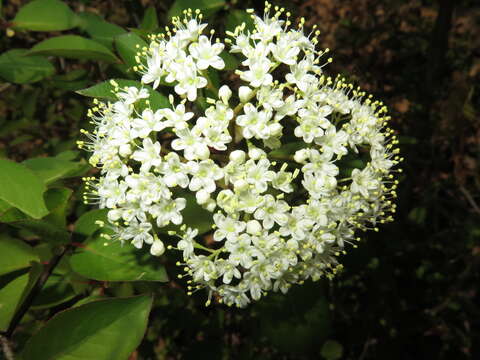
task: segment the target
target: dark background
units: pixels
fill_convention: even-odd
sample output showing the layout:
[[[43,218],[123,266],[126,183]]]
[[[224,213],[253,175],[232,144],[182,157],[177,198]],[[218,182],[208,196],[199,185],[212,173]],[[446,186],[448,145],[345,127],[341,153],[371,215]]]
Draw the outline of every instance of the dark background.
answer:
[[[203,295],[186,296],[181,281],[159,286],[146,338],[130,359],[321,359],[336,359],[341,350],[343,359],[478,359],[480,309],[478,296],[480,248],[480,175],[480,2],[472,0],[442,1],[360,0],[298,0],[278,2],[290,10],[294,18],[305,16],[308,27],[317,24],[321,31],[320,46],[330,48],[334,61],[326,70],[330,74],[340,73],[380,99],[389,107],[392,118],[391,125],[399,135],[401,152],[405,159],[398,194],[398,209],[395,222],[382,227],[379,233],[363,234],[364,240],[357,249],[350,249],[342,260],[346,268],[336,279],[294,287],[287,296],[273,294],[242,311],[216,305],[205,308]],[[0,155],[20,161],[28,157],[54,154],[72,149],[84,123],[88,102],[72,91],[112,77],[93,62],[55,59],[58,77],[30,85],[18,85],[0,82]],[[166,13],[173,1],[86,1],[66,1],[72,9],[92,11],[123,27],[137,27],[146,7],[155,5],[161,23],[166,24]],[[0,53],[15,47],[28,48],[53,33],[20,32],[8,38],[2,28]],[[219,30],[228,11],[253,7],[260,13],[264,4],[248,1],[233,1],[212,20]],[[25,1],[11,0],[3,4],[3,19],[11,19]],[[60,75],[79,69],[87,70],[82,78],[71,80]],[[122,294],[120,287],[105,290]],[[72,223],[79,210],[72,209]]]

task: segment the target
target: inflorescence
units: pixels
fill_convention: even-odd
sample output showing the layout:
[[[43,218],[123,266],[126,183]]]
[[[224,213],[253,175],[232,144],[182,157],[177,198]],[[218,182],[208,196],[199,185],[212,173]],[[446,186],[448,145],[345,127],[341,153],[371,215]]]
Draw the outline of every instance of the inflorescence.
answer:
[[[393,132],[387,125],[386,107],[340,77],[332,79],[324,74],[323,69],[332,59],[325,57],[329,50],[316,50],[318,29],[305,36],[303,19],[293,28],[285,10],[266,4],[264,18],[252,15],[255,26],[251,31],[243,24],[227,34],[226,40],[213,39],[214,31],[205,34],[206,26],[199,11],[184,11],[184,18],[174,18],[172,27],[157,35],[151,35],[149,47],[138,49],[134,70],[141,75],[141,82],[156,89],[161,85],[169,91],[169,107],[152,107],[148,88],[122,87],[112,80],[117,101],[105,103],[97,101],[88,113],[95,128],[93,132],[82,131],[89,140],[77,142],[80,147],[92,152],[90,163],[100,169],[100,176],[86,178],[86,201],[108,209],[108,219],[114,234],[105,236],[131,243],[138,248],[148,244],[152,255],[161,256],[166,248],[181,252],[183,260],[178,262],[188,280],[189,293],[205,287],[208,291],[208,305],[213,294],[221,302],[242,307],[271,290],[286,292],[292,284],[301,283],[307,279],[331,278],[341,267],[337,259],[344,251],[345,245],[358,241],[357,231],[378,230],[377,224],[392,221],[396,185],[394,166],[401,162]],[[198,231],[183,220],[182,211],[187,207],[186,190],[196,195],[192,199],[212,214],[211,242],[203,241]],[[209,69],[224,70],[225,64],[221,54],[228,50],[242,59],[240,68],[229,74],[228,83],[216,89],[209,76]],[[177,225],[167,238],[176,240],[166,244],[158,237],[158,229]],[[368,157],[363,166],[346,173],[348,160],[363,157]],[[295,148],[289,153],[281,150],[286,143]]]

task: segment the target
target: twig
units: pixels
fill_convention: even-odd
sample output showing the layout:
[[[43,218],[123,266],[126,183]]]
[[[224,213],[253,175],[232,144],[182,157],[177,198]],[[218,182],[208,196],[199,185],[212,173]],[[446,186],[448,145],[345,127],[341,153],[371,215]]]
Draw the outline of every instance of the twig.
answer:
[[[459,188],[462,193],[465,197],[473,209],[479,214],[480,214],[480,208],[477,204],[472,196],[464,186],[460,186]]]
[[[4,336],[2,335],[0,335],[0,341],[2,349],[4,355],[6,360],[14,360],[14,355],[12,350],[10,344],[9,340]]]

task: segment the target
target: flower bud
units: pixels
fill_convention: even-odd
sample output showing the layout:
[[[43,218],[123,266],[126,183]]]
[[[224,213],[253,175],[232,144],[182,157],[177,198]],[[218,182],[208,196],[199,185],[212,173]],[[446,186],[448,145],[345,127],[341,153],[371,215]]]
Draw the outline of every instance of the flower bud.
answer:
[[[200,190],[196,192],[196,197],[197,203],[201,205],[206,203],[210,198],[210,194],[206,191],[204,190]]]
[[[254,147],[250,149],[248,153],[249,157],[254,160],[257,160],[267,155],[266,154],[263,150]]]
[[[307,159],[309,154],[308,149],[302,149],[297,151],[296,151],[294,156],[294,160],[299,163],[304,163]]]
[[[236,190],[241,191],[247,189],[249,185],[245,180],[241,179],[234,182],[234,186]]]
[[[251,220],[247,222],[246,229],[249,234],[253,235],[257,235],[261,233],[262,227],[258,220]]]
[[[239,89],[239,97],[241,102],[244,103],[250,100],[251,92],[252,94],[252,89],[247,86],[240,86]]]
[[[220,99],[226,104],[227,104],[232,95],[232,91],[230,89],[227,85],[224,85],[220,87],[218,94]]]
[[[244,151],[240,150],[235,150],[230,153],[229,157],[231,162],[236,162],[240,163],[245,161],[245,159],[246,155]]]
[[[161,256],[165,251],[165,247],[162,241],[158,239],[156,239],[153,243],[150,249],[150,253],[155,256]]]

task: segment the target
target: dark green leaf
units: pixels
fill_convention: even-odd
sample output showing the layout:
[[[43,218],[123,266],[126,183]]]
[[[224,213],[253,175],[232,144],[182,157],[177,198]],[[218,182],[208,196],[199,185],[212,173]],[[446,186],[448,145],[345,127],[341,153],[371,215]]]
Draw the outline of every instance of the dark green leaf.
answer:
[[[198,229],[200,235],[212,230],[213,220],[212,215],[213,214],[201,207],[196,201],[195,196],[189,193],[181,193],[176,195],[176,197],[182,197],[186,199],[187,203],[185,209],[181,211],[183,218],[183,223],[190,227]],[[180,226],[170,225],[159,229],[159,232],[165,234],[172,230],[177,231]]]
[[[158,259],[150,254],[147,249],[137,249],[130,244],[126,243],[123,244],[119,241],[107,240],[97,233],[84,243],[82,247],[75,252],[70,259],[70,264],[73,270],[86,278],[103,281],[159,281],[163,282],[168,280],[164,267],[160,263]]]
[[[0,220],[2,222],[8,223],[13,226],[28,230],[41,237],[46,241],[52,243],[65,243],[69,241],[70,235],[66,228],[65,211],[67,206],[68,200],[71,196],[72,190],[65,188],[51,188],[45,192],[44,197],[49,214],[41,220],[33,219],[29,217],[17,209],[13,208],[1,215]]]
[[[282,158],[287,158],[295,154],[295,152],[301,149],[306,147],[305,143],[303,142],[294,142],[290,143],[284,144],[279,148],[270,152],[269,155],[270,156],[281,159]]]
[[[341,358],[343,354],[343,348],[341,344],[336,341],[332,340],[327,340],[323,345],[321,351],[321,356],[327,360],[337,360]]]
[[[140,25],[140,29],[148,31],[152,31],[156,30],[159,26],[157,14],[155,7],[151,6],[145,11],[143,19]]]
[[[229,13],[226,20],[226,30],[229,31],[234,32],[236,27],[242,24],[243,23],[247,24],[246,25],[245,29],[248,30],[252,31],[254,28],[254,22],[250,14],[243,10],[232,10],[234,11],[229,11]]]
[[[11,238],[6,235],[0,235],[0,253],[2,257],[0,264],[0,275],[2,275],[25,268],[30,267],[32,261],[38,261],[38,257],[32,247],[20,240]]]
[[[132,67],[136,65],[135,57],[138,51],[137,44],[140,48],[146,47],[147,43],[143,39],[137,35],[133,33],[129,33],[120,35],[115,38],[115,46],[118,53],[127,66]]]
[[[226,51],[223,51],[220,55],[220,57],[224,60],[225,66],[225,70],[234,70],[238,69],[240,63],[239,62],[235,56]]]
[[[102,227],[95,222],[101,220],[105,223],[107,222],[107,217],[108,209],[96,209],[85,213],[79,218],[75,224],[74,232],[88,237],[92,235]]]
[[[290,353],[307,354],[314,351],[318,353],[318,348],[319,344],[326,340],[330,330],[330,322],[328,302],[323,294],[324,291],[319,283],[308,282],[300,286],[293,287],[286,295],[275,294],[271,294],[265,299],[257,304],[258,310],[261,317],[260,322],[260,326],[254,330],[259,337],[264,337],[277,348],[282,351]],[[281,318],[277,314],[282,314]]]
[[[197,9],[201,10],[203,14],[207,17],[213,14],[221,9],[225,5],[226,1],[224,0],[176,0],[170,9],[168,13],[168,18],[171,18],[175,16],[182,16],[183,10],[188,9],[196,10]]]
[[[119,60],[109,49],[95,41],[75,35],[66,35],[47,39],[34,46],[28,53],[30,55],[36,55],[57,56],[77,59],[100,60],[112,63],[118,62]]]
[[[64,2],[57,0],[34,0],[22,7],[18,12],[12,22],[14,27],[27,30],[36,31],[58,31],[71,29],[76,26],[76,15]]]
[[[44,220],[49,222],[54,225],[58,226],[58,228],[63,229],[66,227],[66,211],[69,200],[73,192],[70,188],[62,188],[58,187],[49,189],[45,194],[45,199],[47,207],[51,213],[45,217]]]
[[[28,341],[22,354],[24,360],[69,360],[73,359],[118,360],[127,359],[139,344],[146,329],[148,317],[152,302],[152,296],[139,296],[128,298],[119,298],[95,301],[61,312],[53,318]]]
[[[43,197],[43,194],[46,189],[42,180],[28,168],[23,165],[4,159],[0,159],[0,198],[12,206],[17,208],[33,218],[38,219],[48,214]]]
[[[48,279],[41,292],[36,296],[35,300],[32,305],[32,309],[43,309],[52,307],[63,303],[70,300],[76,296],[76,295],[70,283],[70,276],[63,274],[52,274]]]
[[[95,40],[109,48],[111,48],[114,37],[127,32],[124,29],[114,24],[108,22],[96,14],[84,12],[78,15],[79,21],[79,28],[87,33],[91,37]]]
[[[24,56],[27,50],[23,49],[12,49],[0,55],[0,76],[10,82],[21,84],[36,82],[55,73],[55,68],[48,60],[41,56]]]

